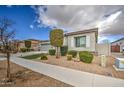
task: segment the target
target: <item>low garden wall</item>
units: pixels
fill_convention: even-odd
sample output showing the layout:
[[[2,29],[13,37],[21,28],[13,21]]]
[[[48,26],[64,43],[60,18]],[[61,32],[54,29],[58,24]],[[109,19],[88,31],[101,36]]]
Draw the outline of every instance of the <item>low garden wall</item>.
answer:
[[[96,47],[96,51],[98,54],[99,55],[109,55],[107,56],[111,55],[111,51],[110,44],[97,44]]]

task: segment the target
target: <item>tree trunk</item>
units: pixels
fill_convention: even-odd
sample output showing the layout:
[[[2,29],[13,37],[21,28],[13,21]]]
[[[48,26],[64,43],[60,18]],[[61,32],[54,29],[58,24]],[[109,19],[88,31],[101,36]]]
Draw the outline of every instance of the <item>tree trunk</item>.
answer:
[[[10,53],[11,52],[7,51],[7,78],[10,79],[11,78],[10,73]]]
[[[59,47],[57,47],[56,56],[56,58],[59,58],[60,56],[60,52]]]

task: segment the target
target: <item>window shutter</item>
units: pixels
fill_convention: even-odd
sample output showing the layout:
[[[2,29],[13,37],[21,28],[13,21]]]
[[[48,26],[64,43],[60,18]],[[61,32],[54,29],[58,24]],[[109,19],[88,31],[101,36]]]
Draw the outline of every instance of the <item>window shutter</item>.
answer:
[[[90,47],[90,36],[86,36],[86,47]]]

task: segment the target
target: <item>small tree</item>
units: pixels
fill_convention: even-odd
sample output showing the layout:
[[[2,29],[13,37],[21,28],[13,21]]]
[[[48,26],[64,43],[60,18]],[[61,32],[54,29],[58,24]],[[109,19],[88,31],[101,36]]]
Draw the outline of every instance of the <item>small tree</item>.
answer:
[[[51,45],[57,48],[56,54],[56,58],[59,58],[60,56],[60,48],[63,44],[63,36],[64,38],[63,34],[63,30],[59,29],[55,29],[51,31],[50,34],[50,41]]]
[[[15,32],[12,28],[13,22],[7,18],[3,17],[0,17],[0,41],[2,48],[2,50],[6,53],[7,57],[7,77],[9,81],[11,77],[10,74],[10,56],[12,41],[13,40],[15,33],[14,35]]]
[[[31,47],[31,41],[30,40],[26,40],[25,42],[25,46],[29,51]]]

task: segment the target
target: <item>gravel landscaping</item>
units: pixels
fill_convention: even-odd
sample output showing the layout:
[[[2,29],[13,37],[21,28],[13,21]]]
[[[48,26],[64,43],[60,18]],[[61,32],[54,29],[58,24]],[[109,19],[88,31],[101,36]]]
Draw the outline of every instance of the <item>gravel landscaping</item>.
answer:
[[[118,71],[116,71],[113,67],[115,58],[114,58],[110,56],[108,58],[107,67],[104,67],[106,68],[100,66],[100,57],[96,56],[94,56],[93,62],[88,64],[89,63],[78,62],[74,62],[74,60],[70,61],[67,61],[67,57],[63,57],[63,55],[61,58],[57,59],[55,58],[57,57],[53,56],[48,55],[47,58],[48,56],[48,60],[40,60],[40,58],[34,59],[32,59],[38,62],[41,62],[49,64],[56,65],[69,68],[78,70],[87,72],[94,73],[107,76],[118,78],[124,79],[124,72]]]
[[[9,84],[5,84],[1,81],[4,79],[5,79],[6,73],[6,62],[4,61],[5,62],[0,62],[0,87],[71,87],[71,85],[66,84],[62,82],[52,78],[44,75],[42,74],[37,73],[25,68],[20,66],[13,63],[11,63],[11,75],[14,82],[15,83]]]

